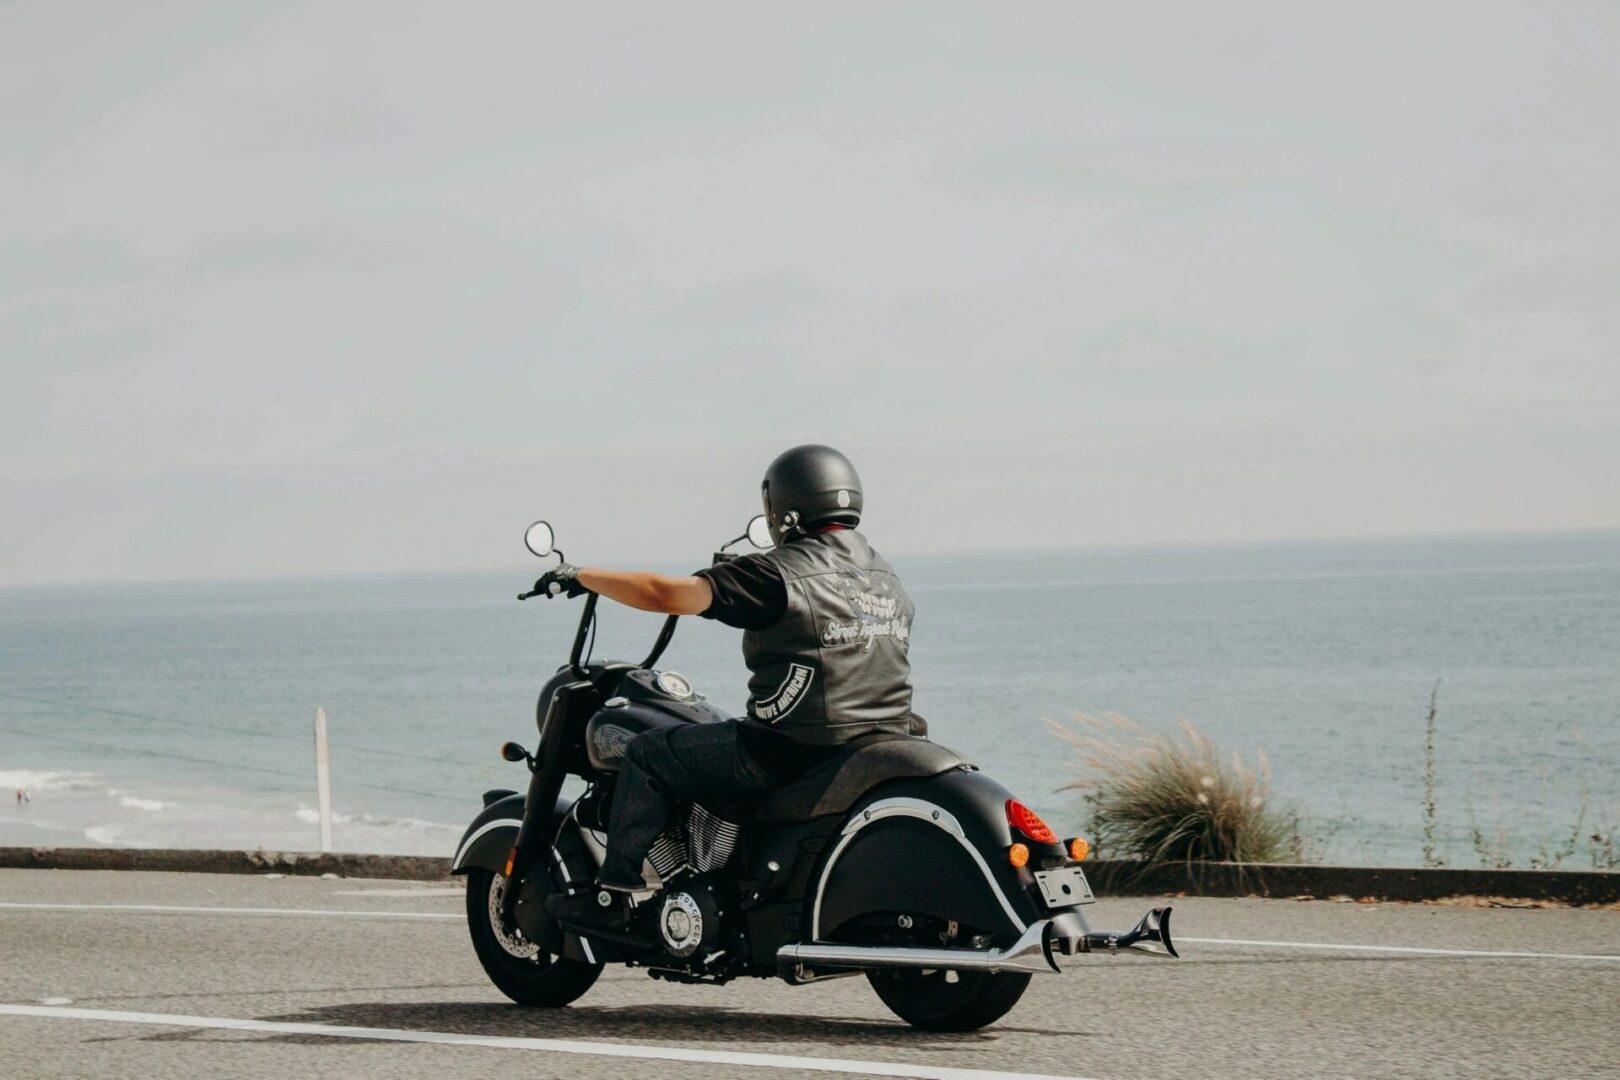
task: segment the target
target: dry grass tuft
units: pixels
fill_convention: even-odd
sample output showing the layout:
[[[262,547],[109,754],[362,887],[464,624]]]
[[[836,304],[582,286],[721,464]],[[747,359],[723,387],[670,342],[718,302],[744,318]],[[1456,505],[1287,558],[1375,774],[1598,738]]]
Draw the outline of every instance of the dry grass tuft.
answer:
[[[1054,733],[1075,748],[1088,773],[1062,789],[1079,791],[1090,812],[1089,828],[1098,854],[1105,858],[1160,862],[1205,860],[1245,863],[1300,861],[1300,841],[1296,816],[1270,802],[1270,769],[1263,752],[1257,753],[1257,766],[1251,770],[1237,753],[1225,761],[1210,739],[1184,721],[1179,736],[1144,733],[1136,723],[1114,713],[1098,717],[1078,715],[1071,726],[1048,721]]]

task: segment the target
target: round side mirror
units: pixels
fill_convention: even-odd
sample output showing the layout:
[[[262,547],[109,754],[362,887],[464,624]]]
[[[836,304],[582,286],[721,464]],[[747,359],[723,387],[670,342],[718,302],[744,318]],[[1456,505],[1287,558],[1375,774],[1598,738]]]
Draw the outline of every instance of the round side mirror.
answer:
[[[554,534],[551,526],[544,520],[534,522],[529,526],[524,535],[525,546],[536,556],[545,557],[551,554],[554,549]]]
[[[747,540],[758,549],[768,549],[775,546],[775,539],[765,515],[757,515],[749,521],[746,532]]]

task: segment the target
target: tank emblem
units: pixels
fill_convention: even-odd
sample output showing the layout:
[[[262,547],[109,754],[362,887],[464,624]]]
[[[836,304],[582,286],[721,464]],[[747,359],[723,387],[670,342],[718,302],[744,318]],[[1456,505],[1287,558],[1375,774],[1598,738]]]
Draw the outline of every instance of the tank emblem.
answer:
[[[598,757],[605,761],[623,758],[626,746],[635,733],[614,724],[601,724],[594,728],[591,736],[593,745]]]

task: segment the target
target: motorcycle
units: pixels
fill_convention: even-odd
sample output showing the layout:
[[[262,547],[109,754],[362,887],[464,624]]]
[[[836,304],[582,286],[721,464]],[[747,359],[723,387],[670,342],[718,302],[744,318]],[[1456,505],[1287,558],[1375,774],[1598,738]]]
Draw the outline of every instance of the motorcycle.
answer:
[[[495,987],[522,1006],[561,1007],[585,995],[608,962],[640,967],[656,980],[718,985],[743,976],[779,978],[794,986],[863,974],[884,1004],[908,1024],[927,1030],[969,1031],[997,1021],[1016,1004],[1034,975],[1060,973],[1059,957],[1131,951],[1174,957],[1169,906],[1152,909],[1128,932],[1093,931],[1082,910],[1095,900],[1082,866],[1088,851],[1083,838],[1060,840],[1035,812],[961,756],[921,734],[872,734],[849,743],[838,755],[749,806],[687,806],[654,845],[642,869],[650,891],[637,897],[627,935],[581,936],[547,914],[544,900],[553,893],[592,889],[606,849],[614,784],[628,740],[653,728],[728,720],[680,675],[655,667],[672,639],[679,617],[669,616],[641,663],[591,659],[598,597],[588,592],[567,660],[545,684],[537,705],[538,742],[533,754],[514,741],[501,746],[502,758],[529,768],[527,791],[491,790],[456,848],[451,871],[466,878],[466,910],[474,950]],[[524,539],[535,556],[562,558],[549,523],[532,524]],[[714,557],[746,539],[764,549],[771,540],[761,516]],[[561,796],[569,776],[586,784],[577,799]],[[519,600],[543,594],[539,582]]]

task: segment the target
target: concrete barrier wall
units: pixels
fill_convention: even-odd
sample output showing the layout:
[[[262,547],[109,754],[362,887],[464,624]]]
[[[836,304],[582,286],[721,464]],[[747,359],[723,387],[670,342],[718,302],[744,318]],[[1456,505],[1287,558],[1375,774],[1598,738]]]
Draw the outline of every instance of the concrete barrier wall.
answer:
[[[348,853],[303,853],[259,851],[164,849],[64,848],[9,848],[0,848],[0,868],[31,868],[77,870],[127,870],[254,874],[275,873],[316,876],[330,873],[343,877],[377,878],[407,880],[441,880],[449,877],[449,858]]]
[[[1100,895],[1164,895],[1315,897],[1347,896],[1385,900],[1421,901],[1463,896],[1489,896],[1585,905],[1620,904],[1620,873],[1599,871],[1384,868],[1278,864],[1246,865],[1211,863],[1153,865],[1095,859],[1086,864],[1087,876]],[[449,858],[348,853],[329,854],[224,850],[0,847],[0,867],[75,870],[132,870],[255,874],[273,873],[409,880],[443,880],[449,877]]]
[[[1159,895],[1167,893],[1213,896],[1326,897],[1341,896],[1387,900],[1420,901],[1465,896],[1485,896],[1565,903],[1580,906],[1620,903],[1620,873],[1601,871],[1390,868],[1326,866],[1303,864],[1254,864],[1202,863],[1152,864],[1100,861],[1086,863],[1087,875],[1095,890],[1104,895]]]

